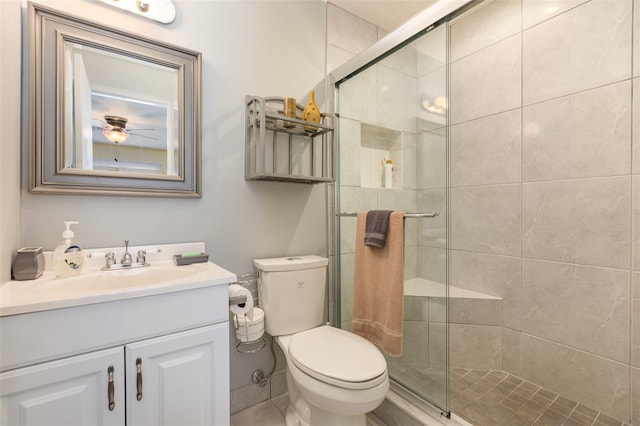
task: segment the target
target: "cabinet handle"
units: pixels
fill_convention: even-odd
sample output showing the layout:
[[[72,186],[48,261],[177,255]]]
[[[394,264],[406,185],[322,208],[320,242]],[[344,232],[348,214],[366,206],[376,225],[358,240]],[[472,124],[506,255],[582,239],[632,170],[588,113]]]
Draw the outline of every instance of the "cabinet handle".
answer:
[[[142,362],[141,358],[137,358],[136,361],[136,378],[137,394],[136,396],[138,401],[142,401],[142,368],[141,366]]]
[[[107,371],[108,373],[108,405],[109,411],[113,411],[115,409],[114,392],[114,368],[113,366],[109,366]]]

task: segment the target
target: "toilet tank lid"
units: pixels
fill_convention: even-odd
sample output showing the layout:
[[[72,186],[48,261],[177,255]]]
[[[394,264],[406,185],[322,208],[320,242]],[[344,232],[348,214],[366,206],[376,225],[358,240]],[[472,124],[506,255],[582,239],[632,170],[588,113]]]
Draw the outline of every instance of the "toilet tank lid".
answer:
[[[297,256],[262,259],[255,259],[254,262],[255,267],[263,271],[291,271],[309,269],[322,267],[326,267],[328,263],[328,259],[324,257],[312,255],[308,255],[306,256]]]

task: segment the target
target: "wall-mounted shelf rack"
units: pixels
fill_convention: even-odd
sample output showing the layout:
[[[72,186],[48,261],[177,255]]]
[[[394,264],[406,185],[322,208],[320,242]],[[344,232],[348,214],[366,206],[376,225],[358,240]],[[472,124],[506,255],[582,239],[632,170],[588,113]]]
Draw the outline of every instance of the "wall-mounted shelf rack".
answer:
[[[245,180],[261,180],[306,183],[334,182],[333,161],[333,133],[335,122],[334,116],[322,113],[320,123],[310,123],[298,118],[288,117],[283,114],[284,97],[268,97],[246,96],[245,174]],[[296,104],[297,117],[302,116],[303,106]]]

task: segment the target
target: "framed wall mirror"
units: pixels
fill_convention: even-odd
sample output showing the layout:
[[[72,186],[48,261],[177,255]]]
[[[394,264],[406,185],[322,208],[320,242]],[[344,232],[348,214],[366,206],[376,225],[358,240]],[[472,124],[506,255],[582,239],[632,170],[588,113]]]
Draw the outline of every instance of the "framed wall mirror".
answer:
[[[33,193],[58,193],[182,197],[200,197],[200,158],[201,54],[87,21],[34,3],[28,3],[29,85],[28,132],[30,165],[29,191]]]

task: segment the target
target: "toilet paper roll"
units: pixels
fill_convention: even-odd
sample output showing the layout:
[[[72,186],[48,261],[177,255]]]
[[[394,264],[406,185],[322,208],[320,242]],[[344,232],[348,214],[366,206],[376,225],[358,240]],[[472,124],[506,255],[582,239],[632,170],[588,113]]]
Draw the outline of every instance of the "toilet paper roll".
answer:
[[[234,319],[237,339],[243,342],[250,342],[260,339],[264,334],[264,311],[259,308],[253,308],[254,315],[253,319],[248,316],[236,316]]]
[[[246,298],[246,303],[240,304],[234,304],[230,305],[230,311],[234,314],[239,316],[246,315],[252,317],[253,315],[254,304],[253,303],[253,296],[249,290],[239,285],[235,284],[231,284],[228,288],[228,293],[230,299],[234,297],[245,296]]]

